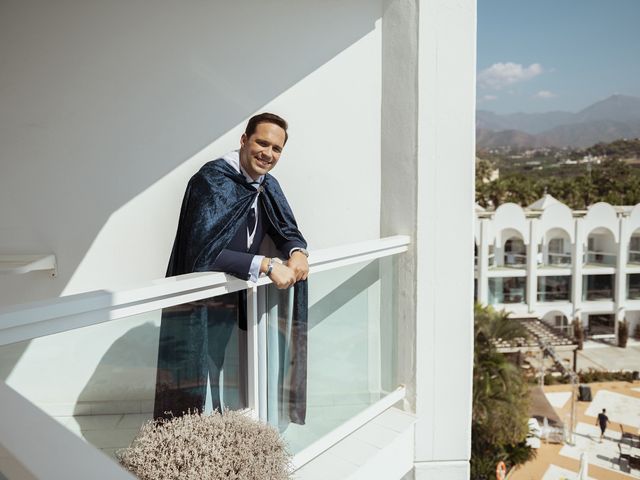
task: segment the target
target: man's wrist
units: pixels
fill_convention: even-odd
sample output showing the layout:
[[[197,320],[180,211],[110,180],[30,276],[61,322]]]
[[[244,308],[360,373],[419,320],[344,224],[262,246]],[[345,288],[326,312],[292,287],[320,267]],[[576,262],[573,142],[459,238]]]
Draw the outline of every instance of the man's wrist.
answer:
[[[305,248],[299,247],[294,247],[296,248],[292,248],[290,252],[289,257],[293,256],[294,253],[298,252],[308,258],[309,257],[309,253]]]
[[[263,257],[260,267],[260,273],[262,274],[266,274],[271,259],[268,257]]]

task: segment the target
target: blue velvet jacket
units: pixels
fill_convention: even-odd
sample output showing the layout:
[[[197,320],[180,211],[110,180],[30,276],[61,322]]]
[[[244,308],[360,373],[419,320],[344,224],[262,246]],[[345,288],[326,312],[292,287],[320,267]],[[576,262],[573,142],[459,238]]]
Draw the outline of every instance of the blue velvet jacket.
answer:
[[[245,181],[245,177],[221,158],[206,164],[191,179],[185,192],[179,220],[178,228],[167,271],[167,276],[174,276],[192,272],[211,271],[215,261],[222,250],[227,247],[245,221],[257,193],[256,189]],[[307,243],[299,230],[292,211],[278,182],[268,173],[260,186],[263,192],[260,198],[263,204],[267,217],[278,237],[272,240],[287,255],[290,248],[297,247],[307,248]]]

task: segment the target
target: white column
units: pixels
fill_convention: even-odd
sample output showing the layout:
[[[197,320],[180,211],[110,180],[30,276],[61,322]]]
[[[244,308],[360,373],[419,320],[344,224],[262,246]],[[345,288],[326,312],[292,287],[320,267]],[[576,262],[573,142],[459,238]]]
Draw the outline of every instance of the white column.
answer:
[[[415,428],[415,479],[469,479],[473,349],[473,292],[472,247],[474,239],[475,74],[476,0],[458,0],[453,9],[450,0],[385,0],[383,7],[382,201],[381,235],[407,233],[413,237],[412,251],[405,255],[399,273],[400,303],[397,314],[401,346],[398,374],[404,376],[408,391],[408,408],[414,410],[418,418]],[[415,372],[413,379],[406,372]]]
[[[483,219],[480,220],[480,235],[478,249],[477,283],[478,293],[478,302],[484,305],[488,305],[488,277],[489,233],[489,219]]]
[[[626,269],[628,254],[628,247],[629,243],[628,239],[627,230],[628,217],[621,215],[618,217],[619,223],[619,232],[617,247],[616,274],[615,275],[615,311],[616,315],[615,332],[617,336],[618,330],[618,321],[624,320],[625,312],[624,307],[626,303],[627,276]]]
[[[577,311],[581,310],[582,306],[582,272],[584,245],[583,218],[575,218],[574,242],[572,246],[572,289],[573,315],[574,319]]]
[[[536,219],[531,219],[529,222],[529,236],[527,248],[527,296],[528,312],[533,314],[537,301],[537,274],[538,238],[538,225],[539,221]]]

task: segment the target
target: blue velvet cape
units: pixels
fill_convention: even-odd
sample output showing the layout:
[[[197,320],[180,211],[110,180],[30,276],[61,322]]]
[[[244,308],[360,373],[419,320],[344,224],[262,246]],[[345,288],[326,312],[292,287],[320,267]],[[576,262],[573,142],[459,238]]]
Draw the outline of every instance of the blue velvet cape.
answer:
[[[167,271],[167,277],[194,272],[210,271],[218,255],[230,242],[242,226],[258,192],[245,178],[222,158],[207,163],[190,180],[184,196],[176,235]],[[212,302],[179,306],[163,311],[160,335],[154,418],[177,416],[189,409],[203,411],[206,392],[208,344],[210,346],[208,322],[237,316],[246,323],[246,311],[242,302],[244,297],[240,295],[231,300],[226,295]],[[294,298],[291,340],[291,363],[288,367],[288,408],[290,421],[304,425],[306,412],[307,345],[307,312],[308,290],[306,281],[299,281],[294,286]],[[293,213],[276,179],[267,173],[259,188],[261,201],[268,220],[279,238],[274,240],[276,244],[294,245],[306,248],[306,241],[298,229]]]

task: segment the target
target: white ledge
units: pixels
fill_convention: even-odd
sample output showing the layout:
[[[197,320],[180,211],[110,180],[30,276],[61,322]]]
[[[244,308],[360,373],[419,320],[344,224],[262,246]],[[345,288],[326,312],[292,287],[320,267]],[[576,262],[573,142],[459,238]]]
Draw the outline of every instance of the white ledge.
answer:
[[[33,254],[29,255],[25,254],[17,255],[11,255],[5,254],[0,256],[0,274],[23,274],[34,271],[50,271],[53,276],[56,272],[56,257],[52,254]]]
[[[116,292],[102,290],[55,298],[26,304],[9,306],[0,308],[0,346],[64,331],[127,317],[168,307],[271,283],[268,277],[259,278],[257,285],[219,272],[200,272],[146,282],[136,287]],[[330,269],[392,255],[407,251],[411,239],[407,236],[396,236],[314,251],[310,253],[309,262],[311,274]]]

